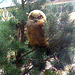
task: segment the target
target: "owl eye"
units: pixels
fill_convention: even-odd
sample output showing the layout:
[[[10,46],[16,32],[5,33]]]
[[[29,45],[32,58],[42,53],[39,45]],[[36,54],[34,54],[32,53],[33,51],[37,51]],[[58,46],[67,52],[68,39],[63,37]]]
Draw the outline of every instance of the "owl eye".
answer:
[[[42,15],[38,17],[38,19],[42,19],[44,17]]]
[[[31,15],[30,18],[31,19],[33,20],[34,18],[35,17]]]

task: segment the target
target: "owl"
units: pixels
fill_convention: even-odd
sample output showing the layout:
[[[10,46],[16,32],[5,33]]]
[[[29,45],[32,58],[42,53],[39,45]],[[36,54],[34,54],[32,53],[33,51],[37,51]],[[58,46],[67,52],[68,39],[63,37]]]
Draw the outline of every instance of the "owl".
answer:
[[[34,10],[30,12],[28,16],[27,25],[27,36],[29,41],[31,45],[31,46],[35,46],[36,48],[36,46],[45,47],[49,44],[48,43],[46,40],[47,38],[45,36],[45,28],[46,16],[42,11],[38,10]]]

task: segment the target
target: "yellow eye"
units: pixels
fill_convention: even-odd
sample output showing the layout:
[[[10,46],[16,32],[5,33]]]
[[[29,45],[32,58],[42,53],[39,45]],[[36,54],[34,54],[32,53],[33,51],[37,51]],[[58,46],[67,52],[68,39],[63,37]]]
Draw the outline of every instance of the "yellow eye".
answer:
[[[42,19],[44,17],[42,15],[38,17],[38,19]]]
[[[32,19],[33,21],[34,17],[34,16],[31,15],[29,18],[30,19]]]

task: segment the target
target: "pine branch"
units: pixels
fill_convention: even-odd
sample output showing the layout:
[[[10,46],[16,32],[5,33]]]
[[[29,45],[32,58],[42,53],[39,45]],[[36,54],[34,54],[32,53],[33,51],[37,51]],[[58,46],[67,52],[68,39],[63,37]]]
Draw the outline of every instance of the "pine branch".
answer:
[[[19,59],[20,60],[25,56],[37,50],[33,49],[27,53],[22,55]]]
[[[56,32],[52,35],[46,40],[43,42],[41,43],[44,43],[50,40],[51,42],[51,38],[52,39],[58,34],[62,27],[62,24],[57,31],[58,32]]]

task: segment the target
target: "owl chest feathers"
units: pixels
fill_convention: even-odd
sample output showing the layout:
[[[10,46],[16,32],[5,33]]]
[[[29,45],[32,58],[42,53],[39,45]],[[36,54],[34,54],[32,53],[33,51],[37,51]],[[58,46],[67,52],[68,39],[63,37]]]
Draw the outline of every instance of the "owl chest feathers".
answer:
[[[44,26],[44,24],[38,23],[37,24],[33,25],[35,24],[27,25],[27,32],[28,38],[31,44],[31,45],[35,45],[42,44],[43,41],[44,43],[45,39]]]

